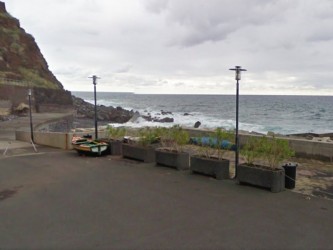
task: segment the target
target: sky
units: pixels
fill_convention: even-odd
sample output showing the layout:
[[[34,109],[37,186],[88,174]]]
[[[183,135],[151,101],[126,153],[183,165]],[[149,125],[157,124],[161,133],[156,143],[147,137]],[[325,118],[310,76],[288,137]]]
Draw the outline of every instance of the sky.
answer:
[[[28,0],[5,0],[7,10],[11,15],[20,20],[21,27],[33,35],[52,72],[68,91],[93,91],[91,75],[98,75],[97,91],[174,94],[235,94],[236,89],[235,72],[228,69],[240,66],[245,69],[239,82],[240,94],[303,95],[333,95],[333,0],[328,0]]]

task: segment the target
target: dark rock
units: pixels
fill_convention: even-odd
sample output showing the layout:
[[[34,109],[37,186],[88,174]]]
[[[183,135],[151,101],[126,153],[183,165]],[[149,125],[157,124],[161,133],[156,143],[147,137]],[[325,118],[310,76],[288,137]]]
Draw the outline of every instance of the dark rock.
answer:
[[[198,121],[194,124],[194,128],[199,128],[201,124],[201,123],[202,122]]]
[[[172,112],[168,111],[165,111],[161,110],[161,114],[164,115],[172,115]]]
[[[158,119],[154,119],[154,122],[169,123],[170,123],[174,122],[174,118],[166,117],[167,118]]]
[[[99,121],[103,121],[115,123],[124,123],[128,122],[134,115],[135,113],[132,109],[131,111],[124,109],[120,107],[115,108],[111,106],[109,107],[98,105],[97,108],[97,117]],[[77,115],[82,118],[85,118],[94,119],[95,115],[95,108],[93,104],[85,102],[83,99],[73,96],[73,105],[75,110],[77,111]]]
[[[184,116],[189,116],[191,114],[187,113],[184,113]]]
[[[140,116],[143,118],[147,121],[151,121],[154,119],[149,115],[145,116]]]
[[[150,115],[142,115],[141,117],[145,119],[146,121],[155,122],[167,123],[171,123],[174,122],[174,118],[166,117],[165,118],[153,117],[149,114]]]

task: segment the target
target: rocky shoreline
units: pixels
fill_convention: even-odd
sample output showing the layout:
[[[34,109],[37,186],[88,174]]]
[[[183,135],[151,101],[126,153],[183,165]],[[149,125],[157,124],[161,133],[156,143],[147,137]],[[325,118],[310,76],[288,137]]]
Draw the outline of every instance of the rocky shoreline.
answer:
[[[151,121],[161,123],[173,123],[172,112],[161,110],[161,113],[164,117],[162,118],[151,116],[151,114],[143,115],[137,111],[131,110],[127,110],[119,106],[117,107],[97,105],[97,116],[98,126],[105,126],[110,123],[116,123],[123,124],[130,121],[134,122],[138,119],[141,118],[147,121]],[[95,125],[95,108],[94,104],[89,103],[78,97],[72,96],[73,106],[73,110],[76,111],[71,125],[68,121],[58,122],[57,125],[51,126],[49,131],[58,132],[63,132],[73,128],[93,128]],[[283,135],[275,134],[269,131],[268,135],[273,135],[292,138],[304,138],[310,140],[324,142],[333,142],[333,133],[325,133],[321,134],[309,133]],[[27,116],[30,109],[26,108],[19,112],[15,111],[5,114],[0,113],[0,121],[9,121],[14,120],[22,116]],[[199,128],[202,122],[198,121],[194,124],[193,128]],[[263,135],[263,134],[252,132],[250,133],[253,134]],[[250,132],[246,131],[240,131],[246,134]],[[166,114],[172,117],[165,117]],[[185,116],[190,114],[184,114]]]
[[[171,117],[166,117],[162,118],[154,117],[150,115],[142,115],[137,111],[131,110],[127,110],[119,106],[117,107],[107,106],[101,105],[97,105],[97,117],[98,123],[104,125],[108,123],[125,123],[129,121],[134,121],[141,117],[147,121],[151,121],[163,123],[171,123],[175,120]],[[78,97],[72,96],[74,109],[76,112],[76,118],[77,122],[82,123],[83,126],[86,127],[93,121],[92,127],[94,126],[95,112],[95,108],[94,104],[89,103]],[[161,111],[162,114],[172,114],[171,112]]]
[[[132,109],[131,111],[121,108],[123,107],[107,107],[103,105],[97,105],[97,120],[100,121],[106,121],[110,123],[125,123],[131,119],[135,113]],[[76,117],[79,119],[86,119],[88,120],[93,119],[94,121],[95,115],[95,106],[92,104],[87,102],[80,98],[73,96],[72,97],[74,110],[76,111]]]

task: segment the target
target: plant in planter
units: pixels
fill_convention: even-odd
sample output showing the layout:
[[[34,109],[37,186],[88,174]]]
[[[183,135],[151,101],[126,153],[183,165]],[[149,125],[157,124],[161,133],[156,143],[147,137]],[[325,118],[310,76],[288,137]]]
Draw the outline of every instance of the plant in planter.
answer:
[[[289,146],[289,144],[287,140],[279,139],[274,136],[271,138],[264,137],[264,142],[262,145],[262,154],[264,158],[268,164],[269,167],[273,169],[279,169],[281,168],[280,163],[284,160],[293,156],[294,156],[294,152]]]
[[[126,134],[126,130],[125,128],[121,128],[108,125],[106,129],[107,133],[108,140],[110,148],[110,154],[113,155],[122,155],[122,142]]]
[[[156,163],[160,165],[171,167],[175,168],[179,170],[184,170],[189,169],[189,153],[184,151],[184,147],[189,141],[189,136],[188,132],[178,125],[176,125],[166,130],[163,130],[163,134],[161,136],[161,142],[164,147],[156,149]]]
[[[139,137],[138,144],[145,147],[150,146],[159,142],[160,138],[160,132],[159,128],[155,128],[147,127],[139,130]]]
[[[234,136],[232,132],[223,130],[221,128],[217,128],[214,133],[209,139],[208,143],[201,143],[201,149],[199,152],[199,154],[191,156],[191,169],[193,173],[198,173],[207,175],[215,177],[217,179],[229,179],[229,169],[230,161],[226,159],[223,159],[223,156],[226,151],[231,148]],[[231,143],[225,143],[229,141]]]
[[[288,141],[274,137],[270,138],[264,137],[252,137],[247,142],[241,152],[247,162],[244,164],[240,164],[237,168],[237,179],[240,184],[249,184],[266,188],[269,188],[273,192],[279,192],[284,190],[285,186],[285,173],[283,168],[279,165],[283,160],[293,156],[293,152],[289,146]],[[269,163],[265,165],[263,162]]]
[[[263,142],[264,138],[256,137],[250,137],[247,141],[247,142],[241,150],[241,154],[244,158],[247,165],[254,166],[255,166],[255,160],[257,160],[261,157],[263,153],[261,149],[262,145],[260,144]]]
[[[181,126],[177,125],[174,125],[169,131],[170,133],[169,138],[170,136],[172,143],[173,141],[172,146],[173,150],[177,152],[184,152],[184,147],[189,141],[189,136],[188,132],[184,130]]]
[[[159,138],[157,131],[155,128],[151,128],[147,127],[146,128],[140,129],[138,135],[139,135],[138,140],[130,141],[130,143],[124,143],[122,146],[123,153],[123,157],[127,158],[134,159],[148,163],[149,163],[155,162],[155,149],[158,144]]]

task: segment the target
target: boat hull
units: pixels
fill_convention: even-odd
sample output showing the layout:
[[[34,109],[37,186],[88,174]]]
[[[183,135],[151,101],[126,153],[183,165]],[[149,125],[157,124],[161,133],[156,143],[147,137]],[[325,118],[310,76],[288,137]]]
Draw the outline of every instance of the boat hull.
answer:
[[[108,144],[104,142],[101,142],[87,139],[85,140],[81,138],[80,139],[73,141],[72,140],[72,144],[73,148],[77,151],[79,155],[84,155],[82,154],[88,155],[92,155],[99,156],[108,149]]]

